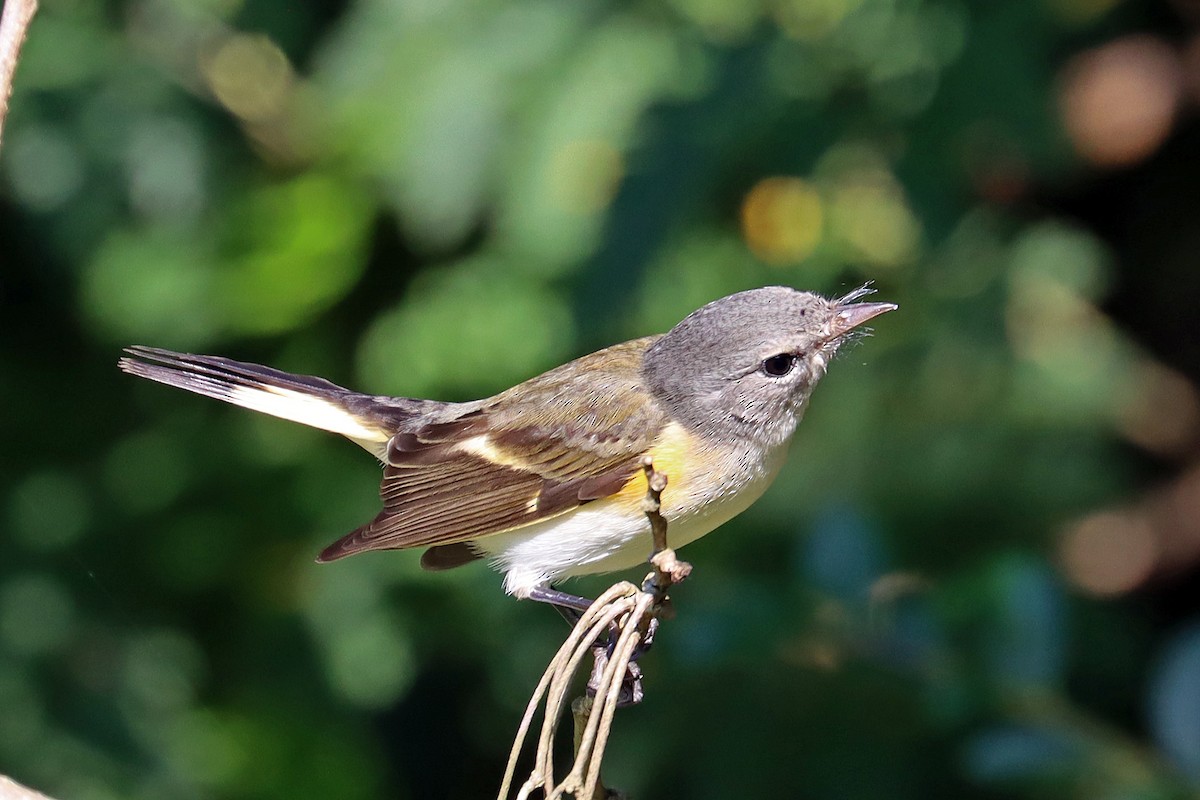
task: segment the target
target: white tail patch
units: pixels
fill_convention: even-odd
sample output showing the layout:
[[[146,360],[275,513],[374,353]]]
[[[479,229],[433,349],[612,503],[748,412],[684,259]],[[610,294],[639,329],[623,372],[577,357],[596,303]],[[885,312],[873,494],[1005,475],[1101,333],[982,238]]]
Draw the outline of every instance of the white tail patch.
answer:
[[[228,387],[228,394],[223,398],[232,404],[302,424],[339,434],[357,441],[382,443],[388,441],[390,435],[378,428],[365,425],[356,417],[336,404],[318,397],[278,387],[253,388],[242,386]]]

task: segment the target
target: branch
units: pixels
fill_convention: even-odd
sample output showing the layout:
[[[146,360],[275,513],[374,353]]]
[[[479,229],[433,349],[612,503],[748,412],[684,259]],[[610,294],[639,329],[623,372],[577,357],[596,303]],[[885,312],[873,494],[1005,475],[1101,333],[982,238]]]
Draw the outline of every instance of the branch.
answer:
[[[647,483],[647,493],[641,506],[650,521],[654,547],[650,562],[655,571],[643,583],[642,590],[654,594],[659,607],[668,600],[666,593],[672,585],[687,578],[692,569],[690,563],[677,560],[674,550],[667,545],[667,523],[661,512],[661,495],[667,485],[668,480],[666,474],[655,470],[651,456],[645,456],[641,462]]]
[[[600,771],[616,708],[642,701],[641,674],[635,659],[650,645],[661,614],[668,609],[667,589],[690,575],[691,565],[677,560],[666,539],[667,523],[661,512],[661,495],[667,484],[667,476],[655,470],[649,456],[642,463],[648,489],[642,507],[650,523],[655,549],[649,561],[655,569],[644,580],[641,589],[623,581],[612,586],[585,611],[548,666],[532,696],[515,738],[498,798],[503,800],[509,796],[517,761],[538,708],[545,698],[545,708],[533,769],[516,794],[518,800],[524,800],[540,789],[547,800],[570,796],[579,800],[601,800],[614,795],[600,784]],[[553,744],[571,682],[588,652],[595,658],[587,695],[577,698],[571,705],[574,724],[575,760],[568,775],[556,785],[553,758]],[[599,643],[606,632],[607,642]]]
[[[51,800],[46,796],[19,784],[7,777],[0,775],[0,800]]]
[[[7,115],[15,71],[21,47],[25,40],[30,23],[37,9],[37,0],[4,0],[3,12],[0,16],[0,142],[2,142],[3,130]]]

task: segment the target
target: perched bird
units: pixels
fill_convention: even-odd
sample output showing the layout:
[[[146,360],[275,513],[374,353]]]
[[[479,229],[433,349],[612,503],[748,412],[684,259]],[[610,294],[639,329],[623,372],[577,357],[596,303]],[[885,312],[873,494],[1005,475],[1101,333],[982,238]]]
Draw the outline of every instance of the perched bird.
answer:
[[[644,563],[653,549],[648,520],[640,507],[646,486],[641,464],[646,455],[670,480],[661,500],[672,546],[678,548],[714,530],[757,500],[775,477],[810,396],[838,348],[859,325],[897,306],[856,301],[873,292],[866,286],[835,300],[785,287],[766,287],[725,296],[693,312],[665,334],[632,340],[574,360],[486,399],[461,403],[360,394],[321,379],[213,356],[184,354],[142,346],[129,347],[118,365],[126,372],[254,410],[343,435],[375,455],[385,464],[381,490],[383,508],[373,520],[325,548],[316,560],[326,562],[369,550],[424,548],[422,567],[440,571],[484,557],[504,573],[504,588],[512,595],[578,608],[588,603],[553,588],[564,578],[623,569]]]

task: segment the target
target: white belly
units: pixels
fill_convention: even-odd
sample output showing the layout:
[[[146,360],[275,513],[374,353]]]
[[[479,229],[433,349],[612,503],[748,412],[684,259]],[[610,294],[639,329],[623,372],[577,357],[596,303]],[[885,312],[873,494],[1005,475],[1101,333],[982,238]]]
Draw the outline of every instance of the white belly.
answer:
[[[627,569],[646,563],[654,548],[648,518],[625,501],[608,499],[589,503],[563,515],[508,532],[490,535],[475,542],[475,547],[505,573],[505,591],[524,598],[532,588],[547,585],[569,577]],[[686,482],[688,489],[684,494],[673,493],[670,484],[663,496],[663,510],[669,524],[667,538],[672,549],[681,547],[709,533],[750,506],[772,482],[786,455],[786,444],[774,449],[764,458],[741,459]]]

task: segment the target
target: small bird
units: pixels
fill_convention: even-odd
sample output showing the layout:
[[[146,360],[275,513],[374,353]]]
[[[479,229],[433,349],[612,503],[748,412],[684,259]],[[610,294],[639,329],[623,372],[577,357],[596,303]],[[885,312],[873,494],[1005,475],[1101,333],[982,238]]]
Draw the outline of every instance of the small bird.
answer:
[[[650,525],[640,505],[646,490],[642,464],[646,455],[670,479],[661,501],[672,547],[682,547],[715,529],[757,501],[776,475],[811,394],[839,346],[863,323],[898,307],[894,304],[855,302],[875,291],[867,285],[835,300],[777,285],[736,293],[702,306],[664,334],[631,340],[579,358],[486,399],[460,403],[360,394],[318,378],[222,358],[133,345],[118,365],[125,372],[347,437],[383,461],[382,509],[371,522],[347,534],[319,553],[318,563],[372,550],[426,548],[420,564],[430,570],[450,569],[484,557],[503,573],[507,593],[578,610],[589,602],[554,588],[564,578],[627,569],[646,562],[652,548]]]

